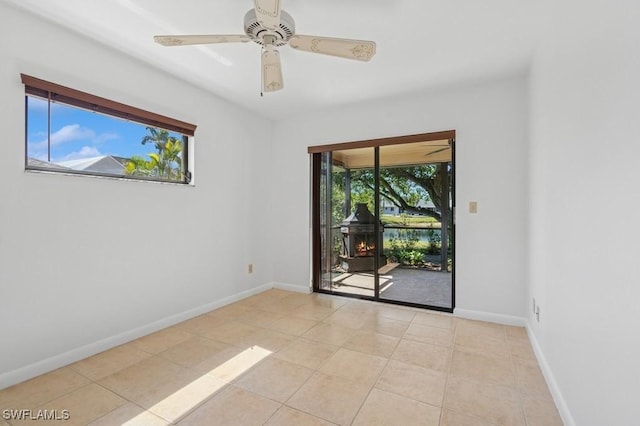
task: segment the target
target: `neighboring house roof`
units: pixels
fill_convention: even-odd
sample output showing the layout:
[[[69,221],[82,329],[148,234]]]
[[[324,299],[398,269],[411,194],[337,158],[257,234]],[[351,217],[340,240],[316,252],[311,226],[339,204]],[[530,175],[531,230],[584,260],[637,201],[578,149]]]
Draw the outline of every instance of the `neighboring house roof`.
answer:
[[[113,174],[124,174],[124,169],[126,162],[118,160],[125,160],[121,157],[105,156],[100,156],[96,157],[86,158],[59,162],[58,165],[75,170],[82,171],[88,171]]]
[[[110,156],[114,159],[123,165],[123,167],[126,167],[126,164],[131,161],[131,158],[116,156]]]
[[[69,170],[69,167],[67,167],[57,164],[39,160],[34,158],[29,157],[27,160],[27,166],[32,167],[46,168],[56,170]]]

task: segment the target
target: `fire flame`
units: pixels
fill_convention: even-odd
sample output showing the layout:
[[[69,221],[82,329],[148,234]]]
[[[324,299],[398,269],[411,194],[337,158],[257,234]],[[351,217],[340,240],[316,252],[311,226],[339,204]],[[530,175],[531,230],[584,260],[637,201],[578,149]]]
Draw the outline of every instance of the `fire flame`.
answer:
[[[355,246],[356,253],[361,256],[370,254],[368,253],[375,251],[375,247],[374,243],[371,243],[367,244],[367,242],[363,241],[361,242]]]

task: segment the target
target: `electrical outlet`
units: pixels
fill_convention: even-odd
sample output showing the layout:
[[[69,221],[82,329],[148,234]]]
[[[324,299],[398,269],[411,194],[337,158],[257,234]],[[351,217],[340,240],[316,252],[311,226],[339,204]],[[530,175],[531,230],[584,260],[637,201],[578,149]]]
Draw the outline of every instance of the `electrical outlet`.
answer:
[[[537,305],[535,311],[537,322],[540,322],[540,307],[538,306]]]
[[[478,205],[477,201],[470,201],[469,204],[469,213],[476,214],[478,211]]]
[[[252,274],[253,272],[253,264],[248,264],[247,270],[249,274]]]

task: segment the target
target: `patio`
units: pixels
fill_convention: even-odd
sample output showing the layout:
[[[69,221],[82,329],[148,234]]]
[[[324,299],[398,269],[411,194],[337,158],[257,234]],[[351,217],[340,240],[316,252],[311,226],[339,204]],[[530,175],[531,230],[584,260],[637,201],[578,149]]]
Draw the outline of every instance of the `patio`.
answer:
[[[397,267],[387,273],[379,275],[380,285],[380,299],[421,304],[446,308],[451,308],[452,275],[448,272],[432,271],[424,269],[403,267]],[[374,297],[374,277],[372,272],[355,272],[351,273],[345,272],[334,276],[331,280],[331,291],[338,293],[354,294]]]

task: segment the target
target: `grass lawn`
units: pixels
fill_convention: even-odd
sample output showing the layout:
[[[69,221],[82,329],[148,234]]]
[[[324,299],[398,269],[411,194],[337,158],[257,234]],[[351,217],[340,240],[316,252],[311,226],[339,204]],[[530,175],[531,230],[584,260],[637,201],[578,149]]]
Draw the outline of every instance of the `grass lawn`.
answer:
[[[402,216],[386,215],[382,215],[381,220],[385,225],[391,225],[415,227],[421,227],[440,228],[440,223],[436,219],[432,217],[420,216]]]

